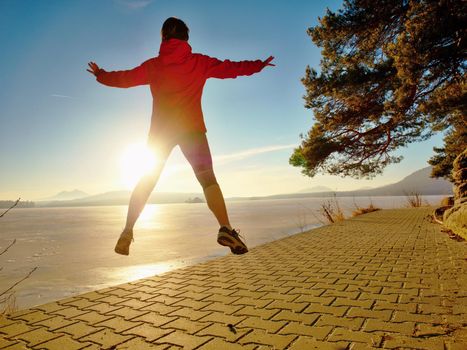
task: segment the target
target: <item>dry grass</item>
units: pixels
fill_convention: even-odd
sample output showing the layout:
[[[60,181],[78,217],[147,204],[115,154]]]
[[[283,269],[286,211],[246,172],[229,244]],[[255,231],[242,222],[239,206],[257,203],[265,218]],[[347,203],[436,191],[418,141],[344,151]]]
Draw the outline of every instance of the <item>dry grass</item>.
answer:
[[[1,288],[4,290],[0,290],[0,316],[10,313],[17,310],[16,296],[14,290],[15,287],[22,282],[30,277],[31,275],[38,267],[34,267],[31,271],[22,278],[9,286],[2,285]],[[8,251],[17,241],[15,238],[9,245],[0,252],[0,256],[6,254]],[[12,206],[2,213],[0,214],[0,218],[4,217],[8,212],[18,205],[20,197]],[[4,268],[0,267],[0,271]]]
[[[412,208],[421,207],[425,205],[427,205],[423,203],[423,199],[421,194],[417,192],[409,192],[411,193],[404,192],[406,199],[407,206]]]
[[[367,207],[360,207],[356,205],[355,204],[356,208],[352,213],[352,217],[353,217],[361,215],[372,212],[381,210],[382,209],[377,207],[371,202],[369,206]]]
[[[13,293],[11,293],[1,300],[0,301],[0,318],[2,315],[6,315],[18,310],[18,308],[16,300],[16,295]]]
[[[345,220],[345,216],[343,211],[335,195],[334,195],[333,199],[325,202],[320,205],[319,213],[320,213],[327,223],[333,223]]]

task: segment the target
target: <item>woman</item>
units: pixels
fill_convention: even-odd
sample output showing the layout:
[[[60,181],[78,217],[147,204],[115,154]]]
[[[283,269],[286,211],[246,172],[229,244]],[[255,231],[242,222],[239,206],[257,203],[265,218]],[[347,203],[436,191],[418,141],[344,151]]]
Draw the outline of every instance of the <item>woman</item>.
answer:
[[[249,251],[236,230],[232,229],[228,216],[223,195],[215,177],[201,106],[201,98],[204,85],[208,78],[233,78],[243,75],[249,75],[259,72],[266,66],[271,66],[272,56],[265,60],[233,62],[228,60],[222,61],[205,55],[193,53],[188,43],[189,29],[182,20],[172,17],[164,22],[161,32],[162,40],[159,55],[146,61],[136,68],[129,70],[108,72],[102,69],[94,62],[90,62],[88,71],[96,76],[97,81],[107,86],[125,88],[149,84],[153,98],[153,109],[148,144],[157,155],[158,163],[156,168],[150,173],[142,177],[131,195],[125,228],[121,234],[115,248],[115,253],[129,255],[129,247],[133,239],[133,227],[157,182],[166,160],[174,147],[178,145],[192,167],[203,189],[209,209],[213,212],[220,226],[217,241],[221,245],[229,247],[234,254],[243,254]]]

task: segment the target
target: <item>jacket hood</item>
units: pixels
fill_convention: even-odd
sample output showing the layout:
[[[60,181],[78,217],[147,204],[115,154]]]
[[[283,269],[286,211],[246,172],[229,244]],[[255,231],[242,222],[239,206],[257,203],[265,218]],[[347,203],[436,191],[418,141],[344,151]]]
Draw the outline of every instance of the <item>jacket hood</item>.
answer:
[[[176,39],[171,39],[162,41],[159,52],[159,57],[163,63],[180,63],[186,60],[189,55],[191,54],[192,50],[191,46],[189,45],[187,41]]]

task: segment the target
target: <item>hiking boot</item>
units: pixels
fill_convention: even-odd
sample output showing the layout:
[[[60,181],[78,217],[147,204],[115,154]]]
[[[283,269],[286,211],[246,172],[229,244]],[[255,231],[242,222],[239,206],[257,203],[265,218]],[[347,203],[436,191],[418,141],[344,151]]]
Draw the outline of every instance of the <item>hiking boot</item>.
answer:
[[[227,227],[223,226],[219,230],[217,241],[220,245],[229,247],[232,253],[238,255],[244,254],[248,252],[248,249],[245,244],[241,239],[237,231],[233,229],[229,230]]]
[[[133,236],[133,232],[131,231],[123,231],[119,238],[114,250],[117,253],[123,255],[129,255],[129,247],[132,241],[134,241]]]

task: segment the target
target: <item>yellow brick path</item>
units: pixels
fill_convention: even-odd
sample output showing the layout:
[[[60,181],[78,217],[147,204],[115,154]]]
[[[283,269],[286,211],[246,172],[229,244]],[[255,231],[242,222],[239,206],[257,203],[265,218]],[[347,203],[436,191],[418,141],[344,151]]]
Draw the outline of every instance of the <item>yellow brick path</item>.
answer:
[[[467,349],[467,243],[454,241],[427,219],[430,209],[402,209],[376,212],[254,248],[244,256],[228,256],[161,275],[89,293],[20,311],[0,320],[0,349],[55,349],[59,350],[96,349],[143,349],[255,350],[278,349],[300,350],[319,349],[368,349],[372,348],[462,350]]]

